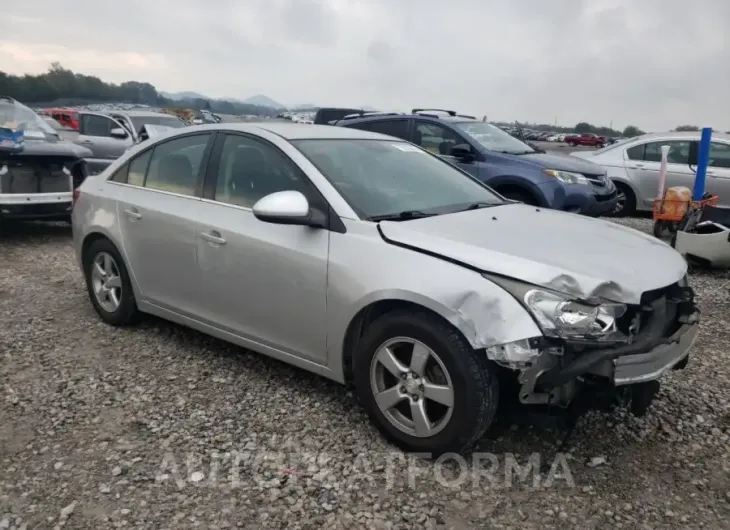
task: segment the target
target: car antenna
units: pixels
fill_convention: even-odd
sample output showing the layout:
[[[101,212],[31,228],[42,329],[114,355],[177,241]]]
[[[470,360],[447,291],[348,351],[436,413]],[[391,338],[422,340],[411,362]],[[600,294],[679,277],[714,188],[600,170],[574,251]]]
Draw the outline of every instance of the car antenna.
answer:
[[[518,132],[520,139],[523,143],[526,143],[526,141],[524,137],[523,131],[519,123],[519,122],[516,121],[515,123],[517,127]]]

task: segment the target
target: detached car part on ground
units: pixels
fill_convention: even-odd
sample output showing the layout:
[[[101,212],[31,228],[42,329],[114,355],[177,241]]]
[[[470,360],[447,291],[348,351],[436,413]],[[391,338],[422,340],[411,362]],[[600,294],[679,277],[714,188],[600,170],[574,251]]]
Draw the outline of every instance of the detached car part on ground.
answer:
[[[0,143],[0,219],[68,219],[71,213],[72,192],[87,176],[85,159],[92,154],[89,150],[62,140],[58,133],[43,119],[29,108],[10,98],[0,96],[0,129],[14,133],[16,140]]]
[[[547,154],[512,136],[498,127],[469,116],[460,115],[453,111],[415,109],[409,114],[395,113],[359,112],[348,115],[333,124],[335,125],[386,134],[414,143],[448,160],[506,197],[528,204],[592,216],[600,216],[614,210],[618,195],[615,187],[606,175],[606,170],[598,165],[571,157]],[[328,109],[329,116],[335,115],[335,109]]]
[[[521,403],[565,410],[596,407],[620,397],[627,398],[636,414],[644,413],[665,371],[684,367],[698,331],[698,311],[686,279],[687,262],[668,245],[643,233],[607,222],[507,201],[459,168],[408,142],[351,128],[280,123],[198,125],[135,146],[97,178],[87,180],[78,191],[73,213],[74,248],[87,283],[89,298],[102,320],[114,325],[132,324],[142,312],[162,317],[344,383],[352,383],[370,418],[386,437],[405,450],[437,454],[468,449],[492,425],[501,397],[513,384]]]

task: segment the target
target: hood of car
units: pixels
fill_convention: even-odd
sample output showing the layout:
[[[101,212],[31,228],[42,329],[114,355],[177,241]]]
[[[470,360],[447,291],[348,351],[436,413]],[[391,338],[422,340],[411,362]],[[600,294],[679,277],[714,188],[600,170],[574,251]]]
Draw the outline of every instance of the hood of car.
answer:
[[[535,154],[519,155],[520,159],[537,164],[542,168],[580,173],[586,175],[592,175],[597,176],[606,174],[606,170],[597,164],[581,159],[573,157],[543,153],[533,153]]]
[[[78,159],[92,157],[92,151],[87,148],[65,141],[51,141],[37,140],[33,139],[24,141],[24,148],[19,152],[12,155],[21,157],[30,156],[46,156]]]
[[[641,232],[610,222],[558,211],[517,204],[509,204],[490,208],[399,222],[385,221],[380,223],[381,234],[387,242],[407,247],[466,265],[484,272],[489,272],[550,289],[583,299],[597,297],[621,303],[638,304],[644,292],[668,286],[682,279],[687,271],[686,260],[666,243]],[[438,280],[447,282],[448,278]]]

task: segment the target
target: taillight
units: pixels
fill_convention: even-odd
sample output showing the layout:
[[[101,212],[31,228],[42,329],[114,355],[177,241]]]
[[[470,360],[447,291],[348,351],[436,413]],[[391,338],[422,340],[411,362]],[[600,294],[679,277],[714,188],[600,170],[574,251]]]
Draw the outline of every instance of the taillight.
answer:
[[[80,196],[81,192],[79,188],[77,188],[73,190],[72,195],[72,205],[75,205]]]

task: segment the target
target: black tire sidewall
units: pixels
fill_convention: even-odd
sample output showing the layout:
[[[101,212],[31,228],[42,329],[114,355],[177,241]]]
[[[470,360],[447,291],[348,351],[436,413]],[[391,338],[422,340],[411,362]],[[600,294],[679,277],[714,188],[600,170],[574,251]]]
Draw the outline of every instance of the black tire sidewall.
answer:
[[[623,184],[615,183],[616,188],[623,193],[625,198],[624,203],[624,207],[618,211],[611,211],[608,216],[617,218],[631,216],[636,211],[636,200],[632,190]]]
[[[466,441],[472,437],[474,426],[479,423],[474,416],[474,403],[480,399],[479,389],[475,387],[480,383],[472,377],[467,355],[476,355],[462,336],[461,343],[455,341],[456,333],[450,333],[446,326],[433,326],[431,321],[423,322],[418,315],[403,314],[384,317],[375,322],[367,331],[357,348],[354,363],[355,383],[359,399],[370,417],[386,438],[407,450],[436,456],[450,452],[459,452]],[[438,355],[448,372],[454,392],[454,405],[448,425],[436,435],[428,438],[413,437],[397,429],[380,410],[375,400],[370,383],[370,368],[372,360],[379,347],[389,339],[400,336],[415,339],[427,345]],[[491,396],[496,396],[498,391],[496,379],[493,375],[488,380],[494,387],[489,390]],[[492,403],[495,410],[497,403]],[[489,422],[494,418],[492,413]]]
[[[92,243],[83,256],[83,269],[89,298],[99,316],[106,322],[112,325],[121,326],[133,323],[137,316],[138,311],[129,275],[125,263],[117,249],[112,242],[107,239],[98,239]],[[107,312],[99,303],[94,292],[91,277],[91,267],[96,256],[101,253],[107,253],[114,259],[120,275],[122,286],[122,296],[120,305],[115,312]]]

